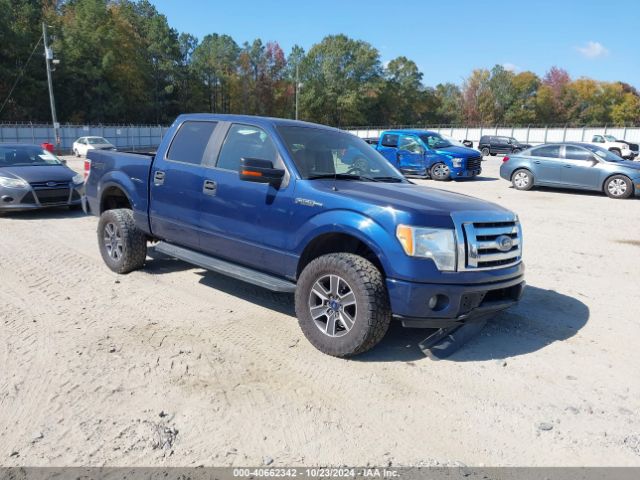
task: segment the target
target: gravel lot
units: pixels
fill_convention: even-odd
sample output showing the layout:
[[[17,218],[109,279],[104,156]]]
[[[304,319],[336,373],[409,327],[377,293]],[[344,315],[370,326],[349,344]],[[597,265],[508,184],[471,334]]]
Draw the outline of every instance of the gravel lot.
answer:
[[[499,203],[518,212],[523,223],[528,287],[522,302],[487,325],[483,333],[447,360],[435,362],[424,357],[415,345],[426,336],[425,331],[394,328],[378,348],[349,362],[324,356],[309,345],[297,327],[291,295],[277,295],[164,257],[150,258],[146,270],[119,277],[105,268],[96,247],[96,218],[64,210],[15,214],[0,218],[0,465],[103,465],[317,465],[321,464],[378,465],[640,465],[640,327],[637,307],[640,269],[640,200],[615,201],[599,194],[544,190],[517,192],[497,176],[500,159],[492,156],[484,163],[485,177],[473,182],[448,183],[420,182],[433,187],[462,192]]]

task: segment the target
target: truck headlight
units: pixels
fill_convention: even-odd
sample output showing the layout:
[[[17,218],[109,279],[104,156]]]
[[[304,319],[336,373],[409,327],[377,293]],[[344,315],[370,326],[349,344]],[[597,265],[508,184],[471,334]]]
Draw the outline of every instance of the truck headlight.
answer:
[[[461,158],[452,158],[452,163],[454,168],[459,168],[463,166],[463,159]]]
[[[439,271],[454,271],[456,264],[456,245],[454,233],[453,229],[428,228],[399,225],[396,230],[396,235],[406,254],[410,256],[432,259]]]
[[[77,174],[72,178],[72,182],[77,185],[82,184],[84,180],[84,175],[82,174]]]
[[[0,176],[0,186],[9,188],[24,189],[29,188],[29,184],[25,181],[21,179],[17,178],[11,178]]]

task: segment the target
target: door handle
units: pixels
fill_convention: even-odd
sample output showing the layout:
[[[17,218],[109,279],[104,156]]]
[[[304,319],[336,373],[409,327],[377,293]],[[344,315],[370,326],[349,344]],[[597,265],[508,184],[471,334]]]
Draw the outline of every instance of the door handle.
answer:
[[[217,184],[215,181],[211,180],[205,180],[203,184],[203,193],[207,195],[215,195],[217,191]]]
[[[568,164],[565,164],[564,167],[567,168],[572,168],[572,165]]]
[[[158,170],[154,173],[153,182],[155,186],[160,186],[164,184],[165,175],[165,171]]]
[[[535,160],[537,161],[532,162],[536,164],[541,164],[541,161]]]

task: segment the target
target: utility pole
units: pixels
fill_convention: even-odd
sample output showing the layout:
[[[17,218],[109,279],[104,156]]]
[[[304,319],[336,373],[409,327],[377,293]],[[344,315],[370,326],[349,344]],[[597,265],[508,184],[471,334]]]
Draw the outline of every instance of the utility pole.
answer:
[[[51,68],[50,62],[57,63],[53,58],[53,52],[51,48],[48,44],[47,27],[45,22],[42,23],[43,33],[44,52],[45,58],[46,68],[51,112],[55,139],[56,149],[60,150],[60,144],[59,125],[57,118],[53,90]]]
[[[299,86],[299,71],[298,64],[296,64],[296,68],[295,89],[295,120],[298,120],[298,106]]]

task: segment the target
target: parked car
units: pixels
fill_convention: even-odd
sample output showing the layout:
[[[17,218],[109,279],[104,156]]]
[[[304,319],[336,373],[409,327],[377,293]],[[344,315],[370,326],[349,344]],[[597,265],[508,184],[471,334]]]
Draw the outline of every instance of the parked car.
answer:
[[[481,137],[478,146],[478,150],[480,150],[483,156],[487,156],[491,155],[494,156],[497,154],[513,154],[518,153],[526,149],[531,147],[531,145],[519,142],[518,140],[512,137],[485,135]]]
[[[625,160],[608,150],[589,143],[556,143],[537,146],[515,155],[504,157],[500,170],[501,177],[512,182],[514,188],[521,190],[529,190],[535,186],[545,186],[587,190],[602,191],[612,198],[627,198],[634,194],[638,195],[640,191],[640,163]]]
[[[455,145],[436,132],[424,130],[390,130],[382,133],[376,148],[387,160],[404,174],[427,177],[440,181],[455,179],[473,178],[481,173],[481,163],[482,159],[478,151],[459,145]]]
[[[38,145],[18,144],[0,144],[0,212],[36,209],[40,208],[65,206],[72,207],[80,205],[84,182],[82,174],[77,174],[66,165],[52,153]]]
[[[112,271],[122,274],[144,267],[149,240],[155,241],[155,250],[208,269],[275,291],[295,292],[295,308],[301,329],[310,342],[322,352],[339,357],[355,355],[374,347],[384,336],[393,317],[407,326],[440,328],[444,332],[475,328],[496,312],[515,304],[523,292],[522,234],[517,215],[500,206],[463,195],[411,184],[371,146],[352,134],[328,127],[298,121],[238,115],[182,114],[167,131],[155,156],[94,150],[89,152],[89,168],[84,209],[98,216],[98,241],[103,260]]]
[[[90,136],[78,138],[74,143],[73,141],[72,150],[76,157],[86,156],[88,151],[93,150],[116,150],[116,147],[103,137]]]
[[[631,143],[621,140],[617,140],[613,135],[594,135],[592,138],[591,143],[606,149],[625,159],[630,159],[632,160],[638,156],[638,144]]]

